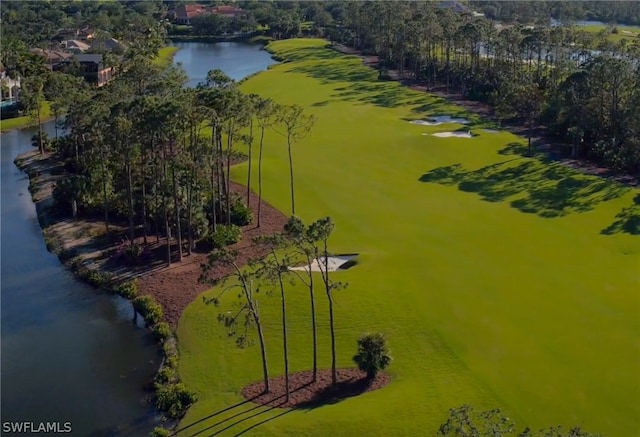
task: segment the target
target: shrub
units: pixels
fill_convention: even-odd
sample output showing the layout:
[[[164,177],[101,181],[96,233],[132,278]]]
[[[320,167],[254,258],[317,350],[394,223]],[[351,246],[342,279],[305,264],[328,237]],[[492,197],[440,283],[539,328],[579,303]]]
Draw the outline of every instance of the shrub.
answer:
[[[149,437],[169,437],[171,436],[171,432],[165,428],[161,427],[156,427],[150,432]]]
[[[226,225],[218,225],[215,233],[208,235],[205,239],[206,243],[210,245],[213,249],[219,249],[236,243],[241,240],[242,233],[241,229],[237,226],[232,224],[228,226]]]
[[[168,324],[164,322],[160,322],[153,326],[152,331],[155,337],[159,342],[164,343],[172,334],[171,328]]]
[[[128,281],[119,284],[115,286],[113,291],[120,296],[126,299],[132,300],[138,296],[138,289],[136,281]]]
[[[161,306],[150,296],[138,296],[133,300],[133,304],[135,311],[142,315],[146,322],[147,326],[154,325],[162,319],[163,315],[163,311]]]
[[[239,226],[243,226],[247,225],[251,223],[253,219],[253,213],[250,208],[246,205],[240,196],[235,196],[231,205],[231,220],[232,224]]]
[[[165,365],[156,375],[154,380],[156,384],[164,385],[175,382],[177,379],[177,372],[173,367],[169,367]]]
[[[363,334],[358,340],[358,352],[353,358],[359,369],[367,374],[367,379],[374,379],[377,373],[383,370],[391,363],[392,359],[389,352],[384,335],[380,333],[375,333],[371,334]]]
[[[157,405],[158,409],[166,414],[169,418],[174,419],[181,417],[188,407],[197,400],[195,393],[190,391],[181,383],[161,385],[157,392]]]
[[[78,276],[87,282],[91,285],[97,288],[103,287],[108,285],[112,280],[112,275],[108,273],[98,271],[98,270],[81,267],[78,271]]]

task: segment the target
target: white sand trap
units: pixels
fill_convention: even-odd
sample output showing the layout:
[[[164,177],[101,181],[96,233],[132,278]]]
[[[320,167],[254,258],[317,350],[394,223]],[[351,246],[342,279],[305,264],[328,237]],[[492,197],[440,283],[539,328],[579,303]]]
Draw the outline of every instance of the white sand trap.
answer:
[[[409,123],[430,126],[435,126],[440,125],[445,123],[449,123],[468,124],[469,120],[462,118],[454,118],[448,115],[438,116],[430,117],[426,120],[414,120]]]
[[[431,134],[431,135],[439,137],[444,137],[444,138],[448,137],[467,138],[473,138],[473,135],[469,132],[439,132],[437,133]],[[428,134],[422,134],[425,135],[430,135]]]
[[[492,133],[497,134],[495,133],[500,133],[500,131],[493,129],[483,129],[483,131],[488,133]]]
[[[328,271],[336,271],[340,269],[343,265],[356,258],[357,255],[341,255],[339,256],[331,256],[327,257]],[[311,272],[316,272],[325,271],[325,257],[317,258],[311,263]],[[290,270],[299,271],[309,271],[309,265],[302,265],[304,266],[289,267]]]

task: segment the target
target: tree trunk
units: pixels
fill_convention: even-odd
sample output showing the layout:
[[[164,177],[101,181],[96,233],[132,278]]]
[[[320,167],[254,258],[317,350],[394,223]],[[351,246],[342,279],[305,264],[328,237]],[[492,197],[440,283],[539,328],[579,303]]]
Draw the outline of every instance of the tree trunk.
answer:
[[[325,238],[324,243],[324,255],[325,259],[324,268],[324,277],[325,289],[329,304],[330,331],[331,337],[331,350],[332,362],[331,366],[332,378],[332,384],[337,385],[336,350],[335,331],[332,292],[330,287],[328,265],[328,254],[327,241]]]
[[[162,198],[163,208],[164,222],[166,234],[166,244],[167,266],[171,266],[171,246],[170,248],[171,240],[171,231],[169,223],[168,210],[166,198],[166,194],[163,189]],[[163,187],[166,186],[167,177],[166,160],[166,152],[163,145],[163,161],[162,163],[163,169],[162,173]]]
[[[127,185],[126,187],[128,199],[128,226],[129,240],[130,246],[133,246],[135,237],[134,222],[134,206],[133,201],[132,178],[131,165],[129,157],[127,153],[125,166],[127,174]]]
[[[170,152],[172,159],[171,167],[173,192],[175,216],[176,224],[176,236],[177,242],[178,256],[177,260],[178,262],[182,261],[183,257],[182,252],[182,242],[180,212],[178,197],[177,186],[176,174],[175,167],[175,163],[174,148],[173,150],[174,142],[172,138],[169,143],[170,148]]]
[[[43,139],[43,135],[41,119],[41,114],[39,102],[36,103],[38,103],[37,110],[38,127],[39,137],[39,146],[40,154],[42,155],[44,154]]]
[[[253,117],[251,117],[249,129],[250,131],[249,135],[248,154],[248,164],[247,183],[246,204],[249,209],[250,205],[251,178],[252,162],[252,154],[253,132]]]
[[[226,213],[226,221],[227,225],[231,225],[231,214],[230,191],[230,176],[231,156],[232,144],[233,140],[233,136],[230,131],[227,138],[227,152],[226,175],[226,191],[225,195]]]
[[[317,336],[316,315],[314,293],[313,274],[310,269],[312,261],[311,257],[307,256],[307,259],[309,267],[309,288],[311,308],[312,330],[313,357],[313,368],[312,366],[313,374],[313,382],[316,382],[317,378]]]
[[[261,353],[262,365],[264,384],[264,392],[266,393],[270,392],[270,388],[269,379],[267,358],[266,349],[266,345],[265,341],[262,327],[259,315],[257,305],[257,301],[253,305],[254,309],[252,312],[255,321],[259,339]]]
[[[290,180],[291,202],[291,212],[292,216],[295,215],[295,206],[294,183],[294,177],[293,166],[292,153],[291,140],[292,139],[288,138],[288,155],[290,170]]]
[[[146,192],[145,169],[145,162],[144,149],[142,149],[141,152],[140,168],[141,172],[142,196],[142,216],[143,234],[143,238],[144,244],[147,244],[147,239],[148,235],[147,228],[146,197]]]
[[[265,127],[261,127],[261,135],[259,149],[258,172],[258,196],[257,227],[260,227],[261,223],[262,198],[262,167],[263,145]]]
[[[108,210],[109,208],[108,201],[106,173],[106,159],[104,156],[104,149],[101,145],[100,151],[101,150],[101,161],[103,175],[102,179],[103,199],[104,214],[105,226],[105,231],[108,239],[109,237],[109,221]]]
[[[285,370],[285,402],[288,402],[290,398],[289,371],[288,350],[287,328],[286,319],[286,303],[285,296],[284,287],[282,279],[282,274],[278,272],[278,277],[281,294],[282,327],[283,337],[284,358]],[[276,257],[276,261],[278,260],[274,252],[274,257]]]

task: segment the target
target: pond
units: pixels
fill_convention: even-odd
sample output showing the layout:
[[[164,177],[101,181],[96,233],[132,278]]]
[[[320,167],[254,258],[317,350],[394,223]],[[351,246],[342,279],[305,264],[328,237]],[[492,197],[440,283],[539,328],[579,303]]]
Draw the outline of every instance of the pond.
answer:
[[[239,80],[258,72],[266,69],[271,65],[276,63],[269,53],[263,49],[261,45],[235,42],[204,43],[194,42],[176,42],[171,44],[179,48],[174,58],[174,63],[179,63],[186,70],[189,80],[186,86],[195,87],[199,82],[204,82],[209,71],[215,69],[221,69],[230,77],[235,80]]]

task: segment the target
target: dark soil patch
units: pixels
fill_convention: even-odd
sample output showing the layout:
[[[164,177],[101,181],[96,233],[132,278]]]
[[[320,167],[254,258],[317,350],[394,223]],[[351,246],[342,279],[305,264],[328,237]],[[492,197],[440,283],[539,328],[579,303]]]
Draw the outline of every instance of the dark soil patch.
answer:
[[[184,309],[201,293],[212,286],[200,283],[199,278],[201,274],[201,264],[206,262],[207,254],[194,252],[188,256],[183,256],[183,260],[166,267],[166,263],[161,263],[162,267],[141,275],[138,279],[138,284],[141,294],[152,295],[163,307],[166,321],[175,328]],[[239,251],[236,263],[241,266],[247,264],[250,259],[266,255],[267,251],[254,245],[252,239],[258,236],[271,234],[282,231],[288,219],[285,215],[263,200],[262,207],[261,227],[256,227],[256,217],[253,223],[242,228],[242,240],[229,248]],[[232,181],[231,190],[246,197],[246,187]],[[252,191],[250,197],[250,207],[257,215],[258,196]],[[216,269],[210,277],[218,278],[229,273],[230,269]],[[165,255],[166,247],[162,246],[158,251]],[[177,255],[177,246],[175,250]]]
[[[318,371],[316,383],[312,382],[312,371],[307,371],[295,373],[289,376],[290,388],[290,397],[288,402],[285,401],[285,380],[284,376],[270,379],[270,392],[263,395],[264,387],[263,381],[253,383],[243,388],[241,393],[246,399],[260,405],[281,408],[314,408],[322,405],[337,403],[344,399],[382,388],[390,382],[390,376],[383,372],[379,373],[376,378],[370,381],[366,379],[366,374],[357,369],[337,369],[338,382],[336,386],[331,385],[331,370],[327,369]]]

